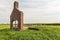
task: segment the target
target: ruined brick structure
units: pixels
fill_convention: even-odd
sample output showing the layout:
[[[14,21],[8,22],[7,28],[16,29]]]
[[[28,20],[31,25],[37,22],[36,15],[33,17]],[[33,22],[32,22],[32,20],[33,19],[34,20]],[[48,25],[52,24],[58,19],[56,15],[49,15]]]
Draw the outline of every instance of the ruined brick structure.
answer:
[[[19,7],[19,5],[17,1],[15,1],[14,4],[14,8],[10,16],[10,29],[13,29],[13,22],[17,20],[18,21],[18,25],[17,30],[22,30],[23,28],[23,12],[18,9]]]

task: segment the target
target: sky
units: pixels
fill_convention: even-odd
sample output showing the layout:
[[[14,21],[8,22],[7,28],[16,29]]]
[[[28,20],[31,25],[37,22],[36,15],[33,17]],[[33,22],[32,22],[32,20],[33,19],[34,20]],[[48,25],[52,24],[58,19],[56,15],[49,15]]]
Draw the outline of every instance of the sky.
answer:
[[[0,24],[3,23],[10,23],[10,14],[11,14],[13,9],[13,5],[14,1],[18,1],[19,3],[19,10],[23,11],[24,15],[24,23],[60,23],[60,0],[0,0]]]

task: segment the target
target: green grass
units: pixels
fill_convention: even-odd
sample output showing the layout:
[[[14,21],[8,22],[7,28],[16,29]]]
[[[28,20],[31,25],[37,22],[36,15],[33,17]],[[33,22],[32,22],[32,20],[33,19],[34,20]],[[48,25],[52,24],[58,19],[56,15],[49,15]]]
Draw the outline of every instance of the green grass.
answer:
[[[30,29],[21,31],[14,30],[10,30],[9,27],[11,25],[0,25],[0,40],[60,40],[60,26],[56,26],[55,24],[55,26],[49,25],[25,25],[28,26],[38,28],[39,28],[38,32],[37,30],[28,30]]]

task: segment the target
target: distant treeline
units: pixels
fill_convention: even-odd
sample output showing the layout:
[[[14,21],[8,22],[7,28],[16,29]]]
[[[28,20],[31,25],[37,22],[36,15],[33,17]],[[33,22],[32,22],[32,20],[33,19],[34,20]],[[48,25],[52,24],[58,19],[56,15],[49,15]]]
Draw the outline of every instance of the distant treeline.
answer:
[[[26,24],[23,25],[60,25],[60,23],[46,23],[48,24],[44,23],[30,23]],[[0,24],[1,25],[11,25],[9,24]]]
[[[27,25],[60,25],[60,23],[49,23],[51,24],[47,23],[48,24],[42,23],[44,24],[38,23],[34,23],[36,24],[24,24]]]

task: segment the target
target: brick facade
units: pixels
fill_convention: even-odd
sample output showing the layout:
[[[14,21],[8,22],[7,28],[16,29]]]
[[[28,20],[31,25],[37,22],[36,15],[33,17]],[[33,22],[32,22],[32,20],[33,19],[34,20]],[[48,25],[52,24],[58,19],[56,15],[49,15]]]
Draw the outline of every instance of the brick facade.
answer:
[[[17,30],[22,30],[23,28],[23,12],[19,10],[19,5],[17,1],[14,2],[14,7],[12,12],[10,16],[10,29],[13,29],[13,21],[17,21],[16,20],[18,21],[18,25]]]

